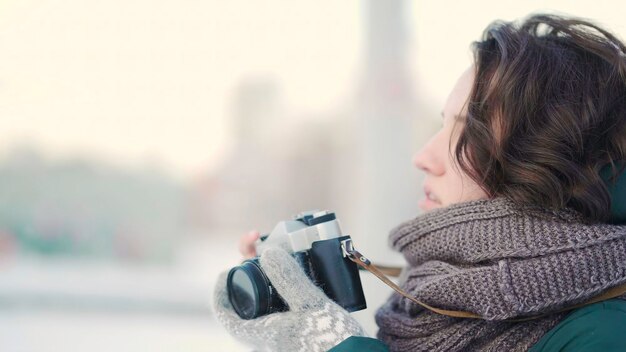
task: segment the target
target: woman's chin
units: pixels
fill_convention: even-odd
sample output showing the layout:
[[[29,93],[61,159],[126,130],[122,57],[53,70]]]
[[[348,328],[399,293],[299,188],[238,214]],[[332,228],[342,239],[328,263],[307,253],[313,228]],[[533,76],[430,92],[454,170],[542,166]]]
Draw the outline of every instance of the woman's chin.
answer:
[[[440,203],[427,198],[423,198],[425,199],[420,200],[418,204],[418,206],[421,210],[425,211],[429,211],[433,209],[440,208],[442,207],[442,204]]]

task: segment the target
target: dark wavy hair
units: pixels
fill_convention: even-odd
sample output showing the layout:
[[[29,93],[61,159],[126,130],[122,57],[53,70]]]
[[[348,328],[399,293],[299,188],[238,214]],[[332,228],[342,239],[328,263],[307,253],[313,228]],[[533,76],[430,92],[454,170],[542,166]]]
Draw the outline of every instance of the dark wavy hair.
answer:
[[[626,152],[626,46],[612,34],[588,21],[576,18],[551,15],[534,15],[521,22],[494,22],[485,31],[481,40],[473,44],[475,75],[475,82],[467,105],[468,113],[454,153],[459,165],[490,197],[504,196],[519,204],[539,205],[552,209],[571,208],[581,213],[591,222],[609,220],[611,201],[607,185],[600,175],[600,170],[608,166],[612,171],[611,181],[623,171]]]

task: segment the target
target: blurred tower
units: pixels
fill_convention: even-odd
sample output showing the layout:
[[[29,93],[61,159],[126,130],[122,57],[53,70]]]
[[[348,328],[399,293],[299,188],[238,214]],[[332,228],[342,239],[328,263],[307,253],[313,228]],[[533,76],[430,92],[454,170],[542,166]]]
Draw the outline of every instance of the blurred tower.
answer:
[[[279,86],[273,77],[250,77],[241,82],[234,95],[231,107],[235,143],[230,154],[208,178],[197,185],[197,189],[207,188],[205,192],[197,192],[193,207],[197,208],[196,223],[202,232],[207,231],[213,235],[225,236],[229,235],[238,236],[255,226],[266,228],[273,224],[286,210],[282,208],[284,195],[283,185],[287,176],[284,165],[277,164],[277,147],[272,140],[276,125],[281,121],[283,101],[281,91]]]
[[[365,37],[365,65],[359,88],[356,108],[358,159],[357,168],[361,182],[357,185],[355,197],[358,241],[358,245],[364,253],[390,264],[402,264],[399,254],[388,249],[387,238],[389,230],[401,222],[416,215],[419,184],[411,162],[414,147],[415,95],[411,85],[411,77],[408,62],[407,42],[408,28],[407,14],[409,2],[402,0],[391,0],[385,1],[369,0],[364,2]]]
[[[350,152],[337,154],[333,194],[341,195],[340,203],[336,206],[345,231],[354,237],[357,248],[377,263],[404,266],[404,260],[400,254],[390,249],[388,245],[388,233],[394,226],[416,215],[419,184],[418,174],[412,166],[411,159],[414,149],[416,101],[412,86],[408,60],[408,21],[405,17],[410,3],[403,0],[367,0],[362,3],[365,35],[364,66],[352,112],[353,116],[351,123],[344,127],[339,139],[340,143],[347,146]],[[392,292],[373,275],[361,274],[368,309],[352,314],[372,336],[378,329],[374,320],[374,311],[383,304]]]

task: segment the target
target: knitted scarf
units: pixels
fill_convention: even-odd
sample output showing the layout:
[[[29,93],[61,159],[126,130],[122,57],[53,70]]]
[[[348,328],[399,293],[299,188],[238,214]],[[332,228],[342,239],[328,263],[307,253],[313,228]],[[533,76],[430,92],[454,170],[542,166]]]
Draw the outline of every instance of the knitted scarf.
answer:
[[[601,223],[590,224],[578,213],[573,210],[552,211],[533,206],[519,206],[504,198],[460,203],[430,211],[400,225],[390,232],[390,245],[404,255],[409,264],[401,280],[401,287],[419,300],[439,308],[468,311],[482,315],[485,319],[452,318],[431,312],[394,293],[375,315],[380,328],[378,336],[394,351],[526,351],[568,314],[565,312],[557,313],[559,309],[581,303],[609,288],[626,282],[626,227]],[[508,318],[529,316],[540,313],[551,313],[544,317],[522,322],[502,321]]]

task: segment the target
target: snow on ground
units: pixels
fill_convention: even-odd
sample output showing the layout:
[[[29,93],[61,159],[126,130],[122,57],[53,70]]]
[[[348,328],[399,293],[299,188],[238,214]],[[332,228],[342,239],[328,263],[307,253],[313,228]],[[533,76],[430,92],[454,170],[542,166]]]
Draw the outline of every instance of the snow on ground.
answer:
[[[146,266],[104,262],[82,261],[74,259],[48,259],[21,257],[0,260],[0,351],[16,352],[141,351],[163,352],[176,351],[247,351],[251,349],[234,340],[214,319],[210,305],[213,287],[219,273],[239,263],[240,259],[233,241],[197,241],[184,245],[176,264],[167,266]],[[361,273],[369,309],[353,314],[371,336],[375,336],[376,328],[373,317],[376,309],[390,293],[389,289],[368,273]]]
[[[89,352],[131,352],[144,351],[159,352],[182,351],[190,352],[221,351],[237,352],[250,350],[230,338],[212,318],[163,316],[147,314],[126,314],[99,312],[31,311],[10,311],[2,310],[0,314],[0,350],[10,352],[37,352],[42,351]]]
[[[147,266],[123,264],[112,262],[97,262],[72,259],[48,259],[21,257],[0,260],[0,351],[17,352],[61,351],[65,352],[128,351],[230,351],[237,352],[251,350],[233,339],[214,319],[210,305],[213,286],[220,271],[238,262],[238,256],[232,243],[207,242],[188,243],[181,252],[180,260],[174,266]]]

